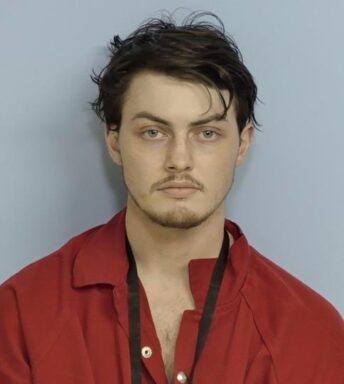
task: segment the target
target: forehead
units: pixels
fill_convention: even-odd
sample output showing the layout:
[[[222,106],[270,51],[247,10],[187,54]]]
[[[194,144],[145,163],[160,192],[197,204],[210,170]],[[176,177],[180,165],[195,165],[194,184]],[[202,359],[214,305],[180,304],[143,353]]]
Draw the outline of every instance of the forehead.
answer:
[[[197,116],[204,115],[207,111],[208,114],[217,113],[222,113],[224,107],[216,89],[208,87],[203,84],[177,78],[156,72],[142,71],[134,76],[130,83],[125,96],[122,113],[123,117],[127,115],[131,115],[142,110],[146,110],[172,117],[175,119],[182,118],[193,119]],[[220,91],[227,105],[229,101],[229,90]],[[232,114],[233,104],[227,113]]]

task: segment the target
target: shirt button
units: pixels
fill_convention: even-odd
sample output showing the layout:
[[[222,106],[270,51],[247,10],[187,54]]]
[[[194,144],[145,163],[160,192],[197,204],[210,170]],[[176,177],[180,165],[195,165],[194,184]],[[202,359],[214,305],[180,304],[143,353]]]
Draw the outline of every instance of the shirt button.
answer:
[[[177,377],[177,381],[181,383],[186,383],[187,381],[187,375],[183,372],[182,371],[178,373],[176,379]]]
[[[141,353],[144,358],[150,358],[152,355],[152,350],[149,346],[145,346],[141,349]]]

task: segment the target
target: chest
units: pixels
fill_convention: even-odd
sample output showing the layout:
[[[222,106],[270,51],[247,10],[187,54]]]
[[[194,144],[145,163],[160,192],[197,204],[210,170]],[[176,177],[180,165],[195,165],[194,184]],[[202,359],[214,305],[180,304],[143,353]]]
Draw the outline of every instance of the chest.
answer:
[[[193,309],[193,301],[181,295],[174,298],[167,299],[163,301],[152,300],[150,304],[150,308],[153,320],[157,333],[159,340],[163,347],[167,349],[174,344],[178,334],[179,328],[183,313],[187,309]]]
[[[162,356],[164,363],[167,376],[170,382],[173,375],[173,369],[175,349],[181,321],[184,311],[188,309],[194,309],[194,305],[193,298],[190,291],[184,290],[179,291],[171,289],[168,293],[158,295],[156,293],[147,294],[147,298],[149,303],[151,313],[155,328],[160,344],[162,352]]]

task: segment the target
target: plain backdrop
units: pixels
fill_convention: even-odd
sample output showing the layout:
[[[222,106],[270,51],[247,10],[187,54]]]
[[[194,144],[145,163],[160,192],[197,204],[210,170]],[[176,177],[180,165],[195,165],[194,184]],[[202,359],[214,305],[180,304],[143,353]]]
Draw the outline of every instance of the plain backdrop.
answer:
[[[226,216],[240,225],[251,245],[329,300],[340,312],[344,313],[344,194],[343,165],[344,129],[342,125],[344,77],[343,23],[344,1],[293,0],[181,1],[148,0],[141,2],[130,0],[124,2],[106,0],[12,1],[0,0],[0,259],[0,282],[5,280],[25,266],[52,252],[78,233],[107,221],[126,204],[126,192],[120,172],[107,155],[103,138],[103,127],[90,110],[88,103],[96,97],[97,89],[89,78],[93,67],[98,72],[108,60],[106,46],[115,34],[125,37],[147,18],[161,16],[163,10],[176,11],[175,18],[179,23],[191,10],[210,10],[222,18],[228,32],[240,47],[246,64],[257,82],[261,104],[257,104],[257,116],[262,125],[262,133],[256,132],[254,143],[246,163],[238,169],[233,187],[227,199]]]

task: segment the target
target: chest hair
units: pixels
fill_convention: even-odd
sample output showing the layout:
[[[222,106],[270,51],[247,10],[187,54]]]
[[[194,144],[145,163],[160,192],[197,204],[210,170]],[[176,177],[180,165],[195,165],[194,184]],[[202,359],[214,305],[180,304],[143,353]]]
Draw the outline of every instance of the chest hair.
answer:
[[[190,292],[189,293],[183,292],[185,293],[176,293],[173,297],[170,293],[169,297],[157,297],[149,299],[151,312],[156,331],[160,344],[168,382],[173,382],[174,359],[175,349],[181,321],[184,311],[188,309],[194,309],[194,304],[192,296]]]

